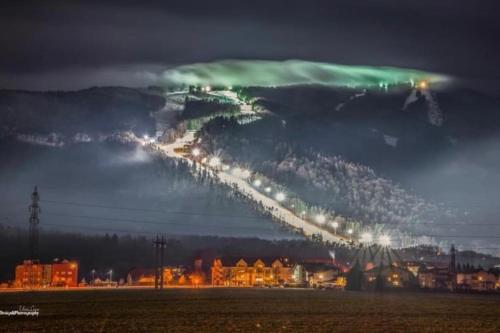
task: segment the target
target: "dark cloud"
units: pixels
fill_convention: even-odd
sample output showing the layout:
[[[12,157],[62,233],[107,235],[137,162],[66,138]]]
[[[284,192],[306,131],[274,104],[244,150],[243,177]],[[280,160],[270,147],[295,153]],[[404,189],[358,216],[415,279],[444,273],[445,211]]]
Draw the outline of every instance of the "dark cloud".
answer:
[[[495,1],[450,0],[390,1],[270,1],[185,0],[181,1],[72,1],[51,1],[13,2],[0,5],[0,44],[2,51],[0,59],[0,85],[4,87],[72,87],[98,83],[99,73],[103,68],[109,73],[111,68],[147,65],[169,66],[231,58],[252,59],[299,59],[348,64],[403,66],[477,79],[496,79],[500,77],[500,68],[495,64],[500,56],[498,41],[500,27],[496,15]],[[123,85],[136,85],[143,82],[135,76],[118,75],[113,77],[112,83],[124,79]],[[78,84],[78,78],[85,72],[83,83]]]

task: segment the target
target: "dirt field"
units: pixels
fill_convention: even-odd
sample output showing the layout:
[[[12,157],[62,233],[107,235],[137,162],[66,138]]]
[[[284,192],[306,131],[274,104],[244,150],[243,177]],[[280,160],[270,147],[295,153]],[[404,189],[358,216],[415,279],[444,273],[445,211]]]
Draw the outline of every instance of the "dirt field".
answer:
[[[311,290],[257,289],[172,289],[159,292],[148,290],[132,290],[0,293],[0,311],[16,310],[21,305],[39,308],[39,317],[0,316],[0,332],[199,332],[345,332],[500,332],[500,297],[496,295],[466,295],[411,293],[392,293],[378,294]]]

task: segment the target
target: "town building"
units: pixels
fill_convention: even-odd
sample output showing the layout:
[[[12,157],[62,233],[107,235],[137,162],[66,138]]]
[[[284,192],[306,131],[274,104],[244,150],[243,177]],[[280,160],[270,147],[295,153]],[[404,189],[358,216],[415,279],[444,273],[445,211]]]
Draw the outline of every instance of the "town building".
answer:
[[[482,269],[476,269],[472,268],[470,269],[464,269],[458,272],[457,271],[456,280],[457,290],[478,291],[478,292],[493,291],[496,289],[498,278],[493,272],[489,272]]]
[[[371,290],[379,288],[393,288],[397,289],[404,288],[409,289],[416,288],[418,284],[417,280],[412,271],[400,266],[392,264],[393,265],[376,266],[364,272],[365,284],[365,289]]]
[[[455,274],[451,272],[448,267],[444,267],[428,265],[423,267],[418,274],[418,279],[419,287],[423,289],[444,290],[453,290],[454,285],[453,281],[455,278]]]
[[[192,272],[189,276],[189,282],[193,285],[197,286],[198,285],[202,285],[206,283],[206,275],[202,267],[202,259],[200,258],[196,258],[194,262],[194,268]]]
[[[37,261],[27,260],[23,262],[23,264],[16,266],[15,275],[14,287],[21,288],[32,288],[34,289],[52,287],[76,287],[78,284],[78,262],[64,260],[60,261],[56,259],[52,264],[42,264]]]
[[[236,261],[225,260],[224,262],[229,262],[228,266],[224,266],[223,261],[219,258],[214,260],[211,268],[212,286],[236,286],[240,287],[247,286],[273,286],[289,284],[292,280],[292,268],[283,260],[277,259],[266,264],[262,259],[251,260],[245,261],[243,258]],[[249,266],[248,262],[252,263]]]
[[[430,264],[425,265],[421,267],[418,273],[418,281],[419,287],[423,289],[444,290],[456,290],[456,251],[454,246],[452,244],[450,251],[450,262],[448,266],[444,266],[439,264],[434,265]]]
[[[306,282],[305,286],[316,288],[334,288],[343,289],[346,284],[346,279],[339,267],[330,262],[305,262],[295,266],[302,266],[305,273]]]
[[[75,262],[71,262],[66,260],[60,261],[57,260],[52,263],[51,268],[51,287],[76,287],[78,284],[78,264]]]
[[[25,260],[22,265],[16,266],[15,272],[15,276],[14,287],[19,288],[32,288],[36,289],[49,287],[51,282],[51,266],[49,265],[40,264],[38,261],[33,260]]]
[[[302,287],[306,287],[308,284],[308,276],[306,271],[304,265],[300,264],[294,264],[292,268],[291,279],[291,283],[293,286]]]
[[[146,268],[135,268],[128,272],[126,282],[127,286],[155,286],[155,270]],[[186,283],[185,270],[183,267],[164,267],[163,272],[163,276],[164,286],[173,285],[184,284]]]

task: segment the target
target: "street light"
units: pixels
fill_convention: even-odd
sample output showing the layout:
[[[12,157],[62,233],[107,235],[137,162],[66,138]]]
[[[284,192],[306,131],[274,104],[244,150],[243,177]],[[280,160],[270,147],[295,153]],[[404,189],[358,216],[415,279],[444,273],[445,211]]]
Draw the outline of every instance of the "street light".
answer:
[[[109,273],[110,284],[112,281],[112,274],[113,272],[111,268],[108,273]]]
[[[379,238],[379,244],[383,246],[388,247],[391,245],[391,239],[389,235],[381,235]]]
[[[214,156],[215,157],[212,157],[209,161],[209,166],[214,167],[214,168],[219,166],[220,164],[220,160],[219,158]]]
[[[198,157],[201,153],[200,149],[196,148],[195,147],[192,151],[192,155],[195,157]]]
[[[262,183],[260,179],[256,179],[253,183],[254,186],[256,187],[260,187]]]
[[[94,286],[95,276],[95,271],[96,273],[95,269],[92,269],[91,273],[92,279],[92,281],[91,285]]]
[[[367,232],[366,232],[361,235],[361,241],[364,243],[371,243],[373,239],[373,238],[372,234],[371,234]]]
[[[265,192],[270,193],[271,191],[271,187],[266,187],[265,190]]]
[[[353,229],[351,228],[350,227],[347,231],[347,232],[349,236],[349,240],[351,241],[352,239]]]
[[[315,218],[316,222],[320,224],[324,224],[326,222],[326,218],[323,214],[319,214],[315,216]]]
[[[286,199],[286,195],[282,192],[278,192],[275,197],[278,202],[282,202],[283,201]]]
[[[332,227],[334,228],[334,232],[335,234],[337,233],[337,229],[339,225],[337,221],[335,221],[331,223]]]
[[[249,178],[251,174],[249,170],[245,169],[242,169],[241,178],[245,179]]]

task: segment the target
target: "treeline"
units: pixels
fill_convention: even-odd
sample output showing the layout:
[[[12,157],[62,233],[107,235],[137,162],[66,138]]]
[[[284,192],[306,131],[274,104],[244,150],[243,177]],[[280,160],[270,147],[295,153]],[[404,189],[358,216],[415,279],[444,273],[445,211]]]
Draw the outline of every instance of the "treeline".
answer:
[[[80,265],[79,278],[86,277],[94,268],[98,274],[103,274],[112,268],[116,278],[125,277],[128,271],[135,267],[149,268],[154,267],[154,249],[152,245],[152,237],[109,234],[99,235],[87,235],[76,233],[53,232],[41,232],[39,258],[42,263],[48,263],[56,258],[60,259],[77,260]],[[201,257],[207,271],[214,258],[255,257],[267,258],[288,257],[294,260],[299,260],[315,258],[324,259],[329,258],[328,249],[320,244],[302,240],[278,240],[272,241],[255,238],[235,238],[212,236],[172,236],[168,238],[165,254],[165,261],[167,265],[178,265],[191,266],[195,257]],[[0,264],[0,281],[7,281],[14,278],[15,267],[28,257],[28,241],[27,230],[23,229],[4,226],[0,225],[0,249],[2,266]]]
[[[215,114],[234,114],[240,111],[239,105],[227,103],[220,103],[217,99],[209,100],[194,100],[186,99],[184,111],[182,113],[182,119],[190,119],[209,116],[213,116]]]
[[[78,91],[66,92],[33,92],[9,90],[0,90],[0,118],[1,130],[14,133],[47,134],[54,132],[70,135],[80,132],[91,133],[131,130],[141,134],[155,130],[154,119],[150,116],[150,112],[156,111],[163,107],[165,100],[162,96],[138,89],[115,87],[107,87],[105,88],[92,88]]]

